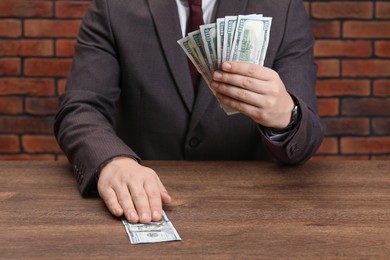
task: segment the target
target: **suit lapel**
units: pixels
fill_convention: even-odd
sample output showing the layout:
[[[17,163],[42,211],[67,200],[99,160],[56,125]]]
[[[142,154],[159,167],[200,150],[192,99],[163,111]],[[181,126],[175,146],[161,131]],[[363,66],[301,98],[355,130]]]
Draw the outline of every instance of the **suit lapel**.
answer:
[[[192,113],[190,125],[189,130],[193,129],[199,121],[203,115],[207,108],[209,104],[214,98],[213,94],[203,79],[202,78],[198,91]],[[230,1],[224,0],[226,1],[218,1],[217,9],[214,16],[211,21],[215,22],[216,18],[223,17],[229,15],[233,15],[244,14],[248,0],[228,0]]]
[[[161,45],[177,87],[180,94],[189,111],[192,111],[194,100],[194,94],[191,77],[188,67],[187,57],[177,42],[182,36],[176,3],[174,0],[148,0],[149,5],[156,29],[161,42]]]

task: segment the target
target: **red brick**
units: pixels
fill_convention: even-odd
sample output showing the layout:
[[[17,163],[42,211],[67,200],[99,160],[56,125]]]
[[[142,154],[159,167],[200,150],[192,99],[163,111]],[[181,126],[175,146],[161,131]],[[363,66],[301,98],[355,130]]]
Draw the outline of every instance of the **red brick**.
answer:
[[[80,21],[76,20],[25,20],[25,35],[28,37],[73,37],[77,36],[79,29],[80,25]]]
[[[20,37],[22,33],[22,25],[20,20],[12,19],[1,19],[0,22],[0,37],[6,37],[13,38]]]
[[[317,58],[316,63],[318,66],[318,73],[317,73],[319,77],[338,77],[340,74],[340,63],[338,60],[334,59],[318,59]]]
[[[316,153],[317,154],[337,154],[338,152],[338,142],[337,138],[333,138],[326,137],[323,141]]]
[[[53,56],[53,44],[52,40],[4,40],[0,42],[0,56]]]
[[[20,59],[18,58],[0,58],[0,76],[11,76],[20,75],[21,71],[20,64]]]
[[[26,59],[24,65],[24,69],[25,75],[30,76],[57,76],[62,77],[67,76],[70,69],[72,60],[70,59]]]
[[[343,1],[339,2],[331,2],[327,1],[325,2],[316,2],[312,3],[311,9],[312,17],[322,19],[348,18],[368,19],[373,17],[373,3],[369,2],[347,2]]]
[[[346,21],[343,25],[343,31],[344,37],[349,38],[390,38],[390,30],[387,28],[390,28],[390,21]]]
[[[390,136],[390,117],[386,117],[388,118],[376,118],[372,119],[372,123],[373,133],[376,135],[386,135]]]
[[[363,115],[372,116],[386,116],[390,115],[390,98],[347,98],[342,100],[342,115],[350,115],[365,116]]]
[[[312,21],[311,23],[314,36],[319,38],[323,37],[330,38],[336,38],[340,37],[341,33],[341,27],[340,22],[336,21]]]
[[[18,136],[14,135],[0,135],[0,152],[3,153],[16,153],[20,151],[20,145]]]
[[[321,122],[326,136],[335,135],[368,135],[370,130],[370,122],[368,118],[350,118],[339,117],[335,118],[321,118]]]
[[[0,95],[18,95],[41,96],[50,96],[54,95],[54,79],[26,78],[0,78]]]
[[[387,19],[385,18],[390,18],[390,2],[386,1],[388,2],[380,1],[376,1],[376,17],[378,18]]]
[[[390,77],[390,60],[343,60],[342,65],[342,75],[348,77]]]
[[[89,6],[90,2],[91,1],[64,1],[58,2],[57,0],[56,5],[56,16],[62,18],[82,18],[86,12]]]
[[[27,160],[34,161],[43,161],[54,160],[56,156],[52,155],[40,155],[22,154],[15,154],[13,155],[0,155],[0,160],[15,161],[23,161]]]
[[[373,93],[376,96],[390,96],[390,80],[376,80],[375,82],[374,80]]]
[[[35,134],[53,134],[53,125],[54,117],[43,117],[9,116],[2,116],[0,119],[0,133],[9,133],[20,134],[24,133]]]
[[[353,41],[331,40],[317,40],[315,44],[314,53],[315,57],[330,57],[334,56],[343,57],[371,57],[372,53],[371,41]]]
[[[46,1],[12,0],[0,0],[0,17],[48,17],[52,16],[53,12],[53,5],[51,1]]]
[[[19,114],[23,112],[23,99],[20,97],[0,97],[0,114],[10,114],[8,115],[15,114]]]
[[[74,40],[57,40],[56,43],[56,56],[61,57],[72,57],[74,54],[74,46],[76,41]]]
[[[23,149],[25,152],[32,153],[60,153],[61,151],[53,135],[26,135],[22,137],[22,141]]]
[[[376,41],[375,44],[375,53],[378,57],[382,57],[389,58],[390,56],[390,41]]]
[[[320,116],[334,116],[339,115],[339,100],[336,98],[322,98],[318,100],[318,112]]]
[[[55,115],[58,109],[58,98],[56,97],[47,97],[43,98],[26,98],[25,109],[26,109],[26,113],[33,115]]]
[[[368,137],[362,138],[346,137],[341,139],[341,149],[342,153],[347,154],[373,154],[390,153],[390,137]]]
[[[60,79],[59,81],[58,79],[57,87],[58,95],[60,95],[64,93],[65,91],[67,80],[65,79]]]
[[[339,80],[318,80],[316,88],[317,94],[319,96],[366,96],[370,95],[370,80],[355,80],[341,79]]]

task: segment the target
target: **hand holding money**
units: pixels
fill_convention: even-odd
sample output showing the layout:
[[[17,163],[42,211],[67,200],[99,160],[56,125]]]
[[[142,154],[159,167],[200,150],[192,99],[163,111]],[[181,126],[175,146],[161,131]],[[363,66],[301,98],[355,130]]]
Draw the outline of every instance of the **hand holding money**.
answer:
[[[233,61],[241,61],[263,65],[267,50],[272,18],[259,15],[241,15],[237,16],[227,16],[224,18],[219,18],[216,23],[209,24],[200,26],[199,30],[190,33],[185,37],[177,41],[188,57],[197,69],[208,85],[213,93],[216,94],[214,90],[211,86],[212,76],[214,72],[220,69],[222,62],[230,60]],[[230,115],[238,112],[230,107],[222,106],[226,113]]]
[[[278,74],[274,71],[263,66],[268,46],[272,21],[272,17],[264,17],[260,15],[240,15],[238,16],[227,16],[223,18],[218,18],[216,23],[202,25],[199,30],[190,33],[178,42],[200,73],[227,114],[231,115],[239,112],[248,116],[257,123],[267,127],[282,128],[289,124],[294,103]]]
[[[232,108],[249,117],[257,123],[263,126],[275,128],[284,128],[290,123],[291,117],[291,112],[294,106],[294,102],[286,90],[284,85],[278,74],[273,70],[256,64],[240,62],[229,61],[223,63],[220,71],[214,72],[211,86],[215,93],[220,104]]]

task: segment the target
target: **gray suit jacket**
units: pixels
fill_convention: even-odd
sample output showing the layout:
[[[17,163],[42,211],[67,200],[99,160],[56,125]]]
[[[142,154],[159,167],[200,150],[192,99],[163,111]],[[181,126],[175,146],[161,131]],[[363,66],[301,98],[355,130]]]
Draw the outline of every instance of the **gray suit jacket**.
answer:
[[[278,143],[272,142],[251,119],[241,114],[227,117],[203,80],[200,84],[198,94],[194,94],[186,56],[176,41],[182,37],[175,0],[95,0],[91,4],[80,28],[72,69],[68,78],[66,91],[60,98],[60,106],[55,123],[55,132],[58,142],[72,164],[81,193],[86,196],[96,192],[95,174],[101,164],[111,158],[121,155],[131,156],[138,159],[185,160],[250,160],[273,159],[281,163],[292,164],[302,163],[312,156],[322,141],[322,131],[317,112],[317,103],[315,93],[316,69],[312,53],[313,38],[302,0],[221,0],[217,6],[215,17],[230,15],[259,13],[273,18],[271,34],[265,65],[277,71],[290,94],[296,97],[301,109],[301,121],[284,142]]]

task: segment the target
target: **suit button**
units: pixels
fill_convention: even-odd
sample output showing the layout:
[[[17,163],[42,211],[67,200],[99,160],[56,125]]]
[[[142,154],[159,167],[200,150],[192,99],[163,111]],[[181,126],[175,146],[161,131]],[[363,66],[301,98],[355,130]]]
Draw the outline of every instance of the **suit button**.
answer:
[[[189,145],[192,147],[196,147],[198,146],[200,142],[199,138],[195,137],[192,137],[189,142]]]

